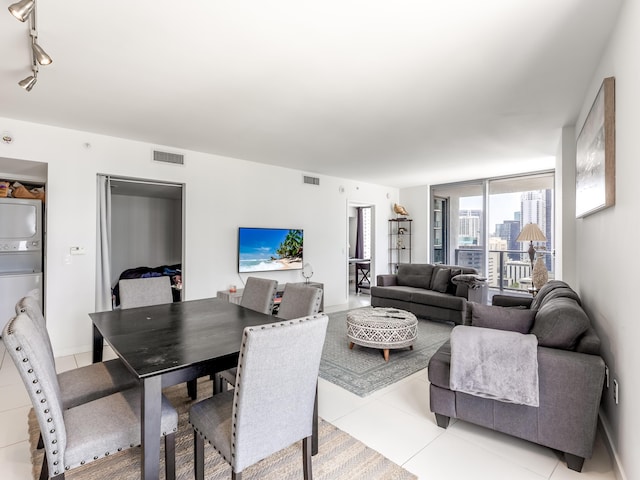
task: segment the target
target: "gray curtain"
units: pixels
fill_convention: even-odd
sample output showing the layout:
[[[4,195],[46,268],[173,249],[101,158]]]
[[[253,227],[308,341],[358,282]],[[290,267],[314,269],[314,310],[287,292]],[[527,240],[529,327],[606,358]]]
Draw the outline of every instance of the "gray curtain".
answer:
[[[357,221],[356,240],[355,257],[362,260],[364,253],[364,234],[363,227],[364,229],[363,212],[363,207],[357,207]]]
[[[97,218],[96,272],[96,282],[95,311],[112,311],[111,272],[111,189],[110,177],[103,175],[97,175],[97,203],[98,207]]]

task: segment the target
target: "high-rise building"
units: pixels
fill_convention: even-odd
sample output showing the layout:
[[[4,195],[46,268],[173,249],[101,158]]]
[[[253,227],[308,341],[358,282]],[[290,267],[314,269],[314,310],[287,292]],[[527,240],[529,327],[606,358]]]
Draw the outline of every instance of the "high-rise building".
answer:
[[[502,224],[496,224],[496,236],[506,241],[507,245],[506,250],[515,250],[513,251],[521,250],[521,245],[516,240],[521,228],[520,220],[504,220]],[[516,253],[509,253],[507,255],[510,260],[518,260],[521,256]],[[520,218],[519,212],[514,212],[514,218]]]
[[[546,198],[545,191],[541,190],[529,191],[521,193],[521,230],[526,225],[530,223],[536,224],[545,235],[548,241],[548,238],[545,233],[547,230],[547,217]],[[535,242],[534,247],[538,248],[541,246],[539,242]],[[524,249],[528,249],[528,245],[523,245]],[[525,261],[525,255],[521,258]],[[546,242],[544,246],[546,249]]]
[[[488,269],[487,275],[488,281],[488,285],[492,287],[500,287],[500,261],[501,251],[507,250],[508,243],[505,239],[498,237],[490,237],[489,242]],[[506,259],[503,256],[503,263]]]
[[[483,242],[480,241],[481,233],[481,228],[482,210],[460,210],[459,215],[459,229],[458,233],[459,239],[459,245],[479,245]]]
[[[533,191],[523,192],[521,195],[521,226],[531,223],[537,224],[544,233],[546,230],[547,219],[546,198],[545,191],[538,190],[540,191]]]

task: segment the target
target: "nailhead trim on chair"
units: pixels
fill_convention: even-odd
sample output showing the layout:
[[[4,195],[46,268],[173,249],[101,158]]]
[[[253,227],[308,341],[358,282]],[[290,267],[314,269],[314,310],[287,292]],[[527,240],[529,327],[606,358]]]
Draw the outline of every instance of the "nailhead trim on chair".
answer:
[[[112,452],[107,451],[102,455],[96,455],[91,459],[85,460],[81,460],[78,465],[69,465],[65,466],[65,471],[75,467],[79,465],[81,466],[104,457],[110,456]],[[120,447],[117,447],[117,452],[120,452],[128,448],[135,448],[137,446],[134,444],[129,444],[129,447],[124,446]],[[162,432],[162,437],[166,437],[168,435],[166,432]],[[177,432],[177,427],[171,432],[173,433]]]
[[[36,386],[39,382],[38,378],[34,376],[34,369],[29,365],[26,371],[31,377],[32,375],[31,381],[32,385]],[[35,394],[39,396],[42,395],[42,391],[39,387],[35,389]],[[29,364],[29,358],[24,356],[21,361],[26,364]],[[18,346],[14,348],[17,352],[21,352],[23,347]],[[44,404],[48,401],[44,397],[40,399],[40,403]],[[57,429],[53,428],[48,431],[52,436]],[[59,460],[55,459],[52,464],[56,467],[59,463]],[[44,408],[44,414],[49,414],[50,412],[49,408]],[[52,444],[56,444],[58,440],[54,437],[55,438],[51,439]],[[52,453],[53,456],[57,456],[59,451],[55,450]],[[53,420],[50,416],[46,421],[50,424]],[[57,475],[60,473],[56,470],[53,475]],[[11,328],[9,328],[9,333],[11,333]]]

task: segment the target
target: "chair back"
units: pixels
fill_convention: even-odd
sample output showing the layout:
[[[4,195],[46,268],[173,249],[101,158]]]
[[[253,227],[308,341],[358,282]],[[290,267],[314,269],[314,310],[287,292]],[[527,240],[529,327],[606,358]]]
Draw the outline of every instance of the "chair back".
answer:
[[[47,354],[47,343],[38,327],[26,313],[20,313],[8,322],[3,331],[3,338],[8,354],[12,358],[23,381],[32,403],[39,425],[47,457],[49,471],[53,476],[63,472],[64,458],[67,439],[59,384],[54,364]]]
[[[120,304],[123,309],[164,304],[173,302],[170,278],[167,276],[154,277],[129,279],[120,279],[119,284]]]
[[[231,454],[233,471],[238,472],[264,458],[302,439],[312,435],[312,424],[319,366],[328,322],[327,315],[316,316],[245,328],[239,358],[237,380],[234,392]]]
[[[279,308],[277,316],[285,320],[309,316],[317,314],[319,311],[323,293],[322,289],[306,285],[292,284],[286,284]]]
[[[278,285],[276,280],[264,279],[256,277],[249,277],[246,282],[240,304],[242,306],[262,313],[271,314],[274,304],[274,300],[277,290]]]
[[[28,315],[40,332],[45,342],[47,353],[52,363],[55,365],[55,361],[49,335],[46,324],[39,301],[36,297],[30,296],[25,296],[18,301],[15,306],[16,315],[23,313]]]

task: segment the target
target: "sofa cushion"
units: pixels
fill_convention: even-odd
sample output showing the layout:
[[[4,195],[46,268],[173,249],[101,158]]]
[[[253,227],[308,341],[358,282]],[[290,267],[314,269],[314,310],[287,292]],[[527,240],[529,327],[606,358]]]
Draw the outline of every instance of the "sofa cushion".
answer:
[[[580,337],[589,329],[590,325],[589,319],[585,312],[575,300],[568,298],[556,298],[551,301],[546,302],[537,312],[531,333],[536,334],[540,346],[570,350],[574,350]]]
[[[371,295],[375,297],[392,299],[405,301],[410,302],[412,294],[416,291],[422,291],[422,289],[417,289],[413,287],[397,286],[388,286],[384,287],[372,286],[371,289]]]
[[[569,287],[556,287],[545,295],[543,300],[540,303],[538,309],[548,302],[556,298],[567,298],[575,300],[581,306],[581,301],[579,296],[574,290]]]
[[[431,289],[432,290],[442,293],[447,293],[449,286],[451,278],[451,270],[448,268],[437,268],[432,276],[432,280]]]
[[[411,293],[411,302],[417,304],[428,305],[441,308],[459,311],[465,310],[466,304],[466,299],[430,290],[416,290]]]
[[[570,288],[569,285],[562,281],[558,280],[551,280],[542,286],[534,298],[531,304],[531,309],[538,310],[541,306],[543,301],[547,294],[557,288],[561,287],[565,287]]]
[[[398,286],[407,286],[426,289],[430,288],[434,266],[430,264],[401,264],[398,266],[397,281]]]
[[[478,304],[473,302],[471,310],[472,310],[472,326],[517,332],[528,335],[534,322],[536,312],[528,309],[510,308]]]

